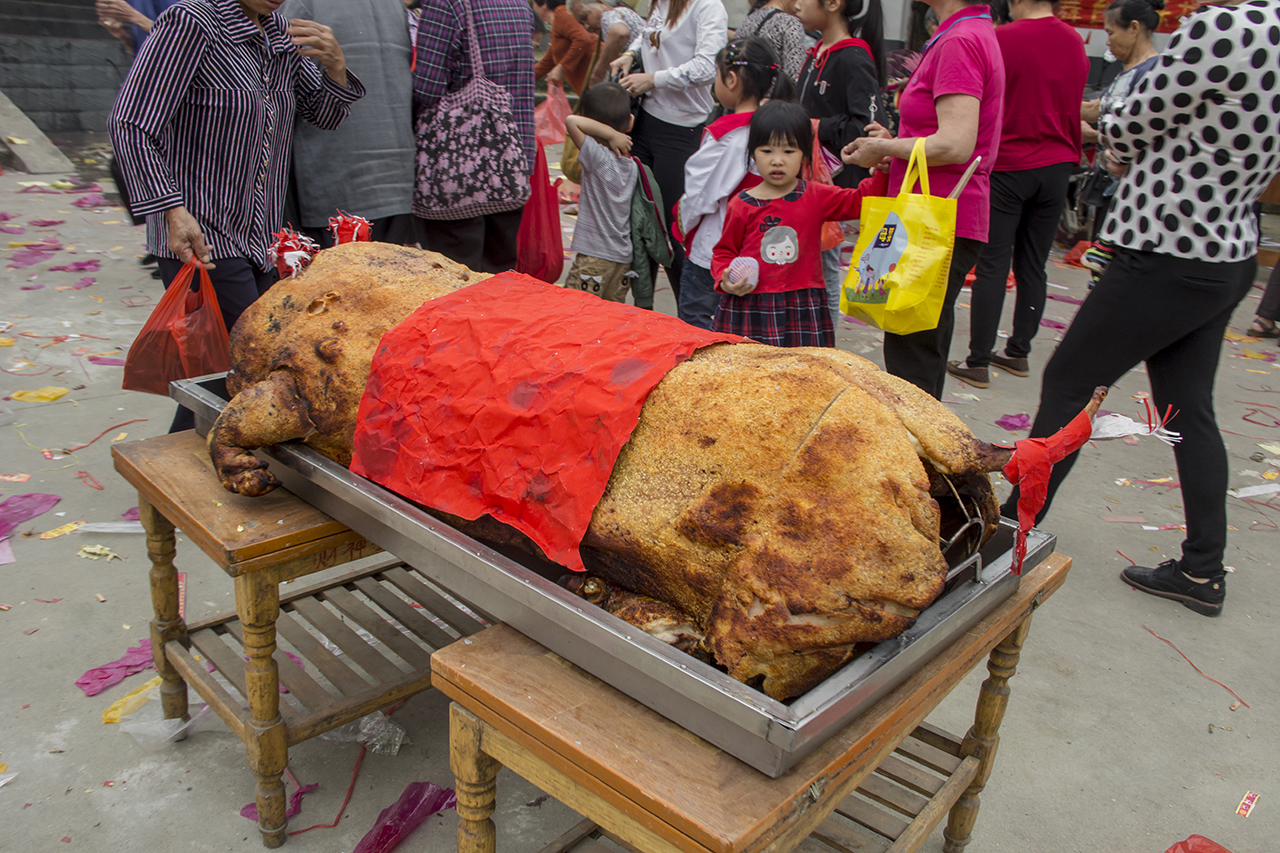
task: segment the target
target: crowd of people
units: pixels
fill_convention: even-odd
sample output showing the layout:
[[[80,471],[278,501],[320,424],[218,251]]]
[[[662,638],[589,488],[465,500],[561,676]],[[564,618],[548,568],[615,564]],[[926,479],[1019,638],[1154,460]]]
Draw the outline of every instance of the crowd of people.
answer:
[[[1092,392],[1146,361],[1157,407],[1173,407],[1182,439],[1176,449],[1189,529],[1181,559],[1124,573],[1130,585],[1212,616],[1222,611],[1227,460],[1213,414],[1212,391],[1224,328],[1254,278],[1257,231],[1253,205],[1280,165],[1280,0],[1217,0],[1183,21],[1161,52],[1154,45],[1164,0],[1115,0],[1105,11],[1108,46],[1123,68],[1096,99],[1084,101],[1089,62],[1079,33],[1056,17],[1052,0],[927,0],[929,37],[918,52],[886,52],[882,0],[759,0],[733,34],[722,0],[653,0],[646,13],[597,0],[97,0],[101,18],[137,55],[109,121],[122,187],[133,214],[147,219],[148,242],[166,286],[192,257],[210,269],[227,325],[273,281],[267,246],[286,214],[323,243],[327,219],[340,209],[371,220],[375,240],[422,245],[477,270],[511,269],[535,157],[535,80],[561,81],[580,97],[566,128],[581,170],[581,203],[567,284],[624,302],[633,278],[653,279],[659,256],[685,321],[781,346],[834,346],[843,273],[828,223],[856,219],[864,196],[898,194],[916,141],[923,139],[935,196],[958,190],[956,236],[937,328],[883,339],[884,368],[940,399],[947,374],[980,388],[991,384],[991,365],[1023,378],[1045,303],[1047,259],[1072,181],[1091,147],[1096,153],[1087,188],[1096,211],[1093,290],[1047,365],[1032,436],[1048,436],[1081,410]],[[973,270],[969,356],[948,363],[955,326],[955,302]],[[1010,268],[1016,283],[1012,335],[997,353],[997,332]],[[1255,332],[1277,337],[1278,294],[1263,303]],[[669,228],[675,238],[663,253],[638,252],[639,241],[662,242]],[[1049,501],[1074,459],[1055,467]],[[550,47],[536,63],[534,46],[548,27]]]

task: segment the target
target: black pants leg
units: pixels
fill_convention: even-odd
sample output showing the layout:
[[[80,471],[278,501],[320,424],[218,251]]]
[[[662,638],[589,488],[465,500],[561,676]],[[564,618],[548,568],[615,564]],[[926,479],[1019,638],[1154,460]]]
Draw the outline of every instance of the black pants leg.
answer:
[[[1257,316],[1273,321],[1280,320],[1280,265],[1276,265],[1272,270],[1259,306],[1256,312]]]
[[[1012,332],[1006,348],[1010,357],[1025,357],[1030,353],[1032,340],[1038,331],[1047,293],[1047,259],[1065,203],[1073,164],[1065,163],[1027,170],[993,173],[991,177],[991,216],[988,241],[977,264],[971,303],[970,352],[966,363],[971,367],[986,367],[996,346],[1008,274],[1012,263],[1016,284],[1016,298]]]
[[[883,353],[886,371],[910,382],[938,399],[942,396],[946,374],[946,365],[955,326],[954,307],[968,272],[977,260],[983,242],[957,236],[948,276],[947,292],[937,329],[905,335],[886,333],[884,337]]]
[[[665,226],[669,228],[672,221],[674,208],[684,192],[684,172],[686,161],[699,148],[702,126],[685,127],[660,120],[641,109],[637,115],[632,134],[633,144],[631,153],[652,170],[662,196],[666,219]],[[667,274],[678,303],[685,255],[684,246],[672,239],[673,262],[667,267]]]
[[[1183,544],[1182,567],[1188,574],[1205,577],[1221,574],[1227,533],[1225,501],[1228,478],[1227,458],[1213,410],[1213,386],[1221,353],[1223,334],[1233,311],[1251,287],[1256,260],[1217,264],[1120,248],[1097,286],[1084,303],[1045,370],[1039,410],[1029,435],[1044,438],[1061,428],[1083,409],[1097,385],[1111,386],[1137,364],[1147,362],[1154,403],[1162,413],[1170,405],[1177,414],[1168,427],[1183,437],[1175,448],[1188,532]],[[1044,518],[1056,492],[1075,462],[1076,453],[1054,466],[1047,501],[1036,522]],[[1016,517],[1017,489],[1001,511]]]
[[[475,271],[494,273],[507,271],[515,268],[517,256],[517,236],[523,212],[523,207],[510,211],[456,220],[421,219],[423,248],[440,254]]]
[[[248,259],[242,257],[214,259],[215,268],[208,272],[216,294],[225,325],[229,332],[244,311],[274,284],[277,277],[274,270],[268,271],[260,270]],[[173,259],[159,258],[158,264],[166,290],[182,268],[182,263]],[[189,409],[179,406],[169,431],[176,432],[195,428],[194,415]]]

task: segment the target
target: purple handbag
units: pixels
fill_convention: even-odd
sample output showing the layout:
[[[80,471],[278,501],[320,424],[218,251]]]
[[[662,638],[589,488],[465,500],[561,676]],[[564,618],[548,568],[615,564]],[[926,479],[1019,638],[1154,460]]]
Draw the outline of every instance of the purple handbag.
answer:
[[[415,126],[417,149],[413,213],[422,218],[436,220],[456,220],[521,208],[531,193],[527,159],[507,91],[485,76],[470,0],[461,0],[466,20],[473,76],[459,89],[444,96],[432,111],[417,115]]]

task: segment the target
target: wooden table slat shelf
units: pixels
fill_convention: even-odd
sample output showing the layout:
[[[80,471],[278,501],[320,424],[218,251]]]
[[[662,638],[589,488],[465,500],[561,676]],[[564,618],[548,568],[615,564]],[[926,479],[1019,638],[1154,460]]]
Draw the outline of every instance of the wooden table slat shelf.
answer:
[[[283,489],[257,499],[226,493],[215,476],[202,439],[190,431],[114,446],[112,451],[117,471],[138,490],[141,517],[147,536],[153,606],[152,643],[166,718],[187,718],[187,686],[192,687],[243,741],[255,779],[260,831],[265,846],[278,847],[287,838],[282,774],[287,764],[289,747],[431,687],[431,652],[485,626],[414,569],[392,559],[325,582],[281,590],[281,583],[378,553],[381,549]],[[179,616],[175,525],[233,579],[236,609],[189,625]]]

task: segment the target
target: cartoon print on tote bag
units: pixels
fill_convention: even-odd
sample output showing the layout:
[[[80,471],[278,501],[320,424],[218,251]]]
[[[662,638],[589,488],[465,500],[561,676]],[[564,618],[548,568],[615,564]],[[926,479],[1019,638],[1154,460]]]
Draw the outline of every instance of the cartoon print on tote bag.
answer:
[[[867,303],[883,303],[888,299],[889,291],[885,281],[901,260],[909,241],[907,230],[897,214],[890,212],[875,238],[859,258],[858,265],[859,276],[856,288],[846,288],[847,299],[854,302]]]

